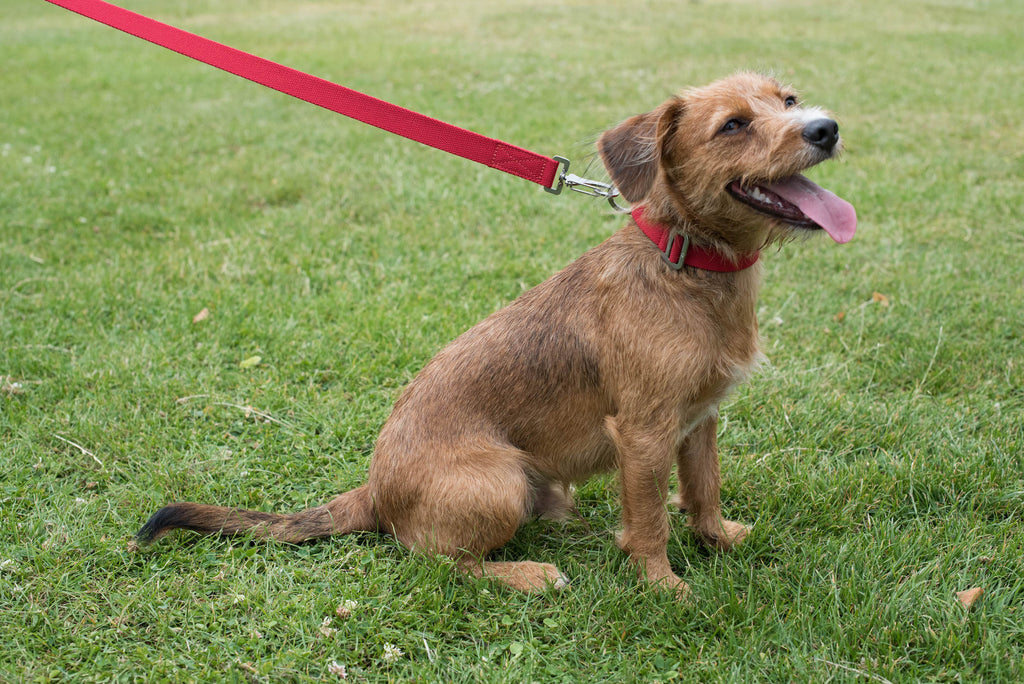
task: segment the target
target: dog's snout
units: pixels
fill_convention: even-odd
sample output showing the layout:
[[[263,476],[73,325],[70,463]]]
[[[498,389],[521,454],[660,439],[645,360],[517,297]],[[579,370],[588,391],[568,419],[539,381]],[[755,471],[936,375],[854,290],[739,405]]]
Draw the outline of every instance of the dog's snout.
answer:
[[[831,119],[824,118],[814,120],[806,125],[802,133],[802,137],[809,143],[826,151],[830,152],[836,145],[839,139],[839,130],[837,122]]]

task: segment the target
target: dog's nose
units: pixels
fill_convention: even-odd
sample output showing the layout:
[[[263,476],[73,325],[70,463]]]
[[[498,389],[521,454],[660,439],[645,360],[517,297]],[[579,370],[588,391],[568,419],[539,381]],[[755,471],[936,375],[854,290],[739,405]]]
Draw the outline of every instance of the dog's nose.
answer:
[[[834,148],[837,143],[839,138],[838,125],[836,121],[824,118],[815,120],[807,124],[802,133],[802,137],[809,143],[824,150],[829,152]]]

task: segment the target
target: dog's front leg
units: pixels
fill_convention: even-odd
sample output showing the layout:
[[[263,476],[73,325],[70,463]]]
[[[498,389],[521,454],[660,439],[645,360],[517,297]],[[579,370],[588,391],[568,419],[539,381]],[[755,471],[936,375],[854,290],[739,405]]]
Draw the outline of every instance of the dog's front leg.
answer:
[[[690,525],[704,542],[713,547],[726,550],[741,542],[749,532],[749,527],[739,523],[726,520],[721,515],[720,493],[721,477],[717,441],[718,415],[714,413],[696,426],[683,441],[677,455],[677,469],[679,489],[672,502],[690,514]]]
[[[622,496],[623,529],[618,536],[618,545],[626,552],[642,578],[651,583],[673,589],[680,598],[688,597],[690,591],[686,583],[671,570],[667,555],[667,544],[669,533],[669,522],[665,505],[672,460],[673,431],[662,426],[638,426],[616,417],[606,419],[607,431],[618,451]]]

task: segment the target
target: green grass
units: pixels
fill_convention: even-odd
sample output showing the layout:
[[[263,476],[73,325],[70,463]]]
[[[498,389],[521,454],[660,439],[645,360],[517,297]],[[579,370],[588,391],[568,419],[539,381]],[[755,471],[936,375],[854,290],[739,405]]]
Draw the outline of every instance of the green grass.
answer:
[[[728,556],[707,552],[676,522],[669,557],[700,599],[688,608],[639,584],[612,540],[619,513],[614,477],[595,479],[579,489],[580,517],[563,524],[532,522],[497,556],[556,562],[573,581],[562,594],[527,597],[461,578],[447,562],[410,556],[390,540],[356,536],[288,546],[178,535],[136,554],[126,544],[148,514],[170,499],[198,500],[287,512],[361,483],[378,429],[402,386],[447,341],[607,236],[621,222],[593,200],[549,196],[528,184],[314,108],[33,0],[5,0],[0,9],[0,600],[0,681],[332,681],[331,662],[345,664],[349,679],[372,681],[1010,681],[1024,679],[1024,269],[1024,145],[1018,1],[807,2],[409,3],[131,0],[129,8],[529,149],[591,162],[589,141],[610,124],[658,104],[669,92],[744,68],[769,68],[839,114],[849,152],[813,175],[859,207],[860,235],[847,247],[816,240],[768,253],[760,313],[769,365],[722,407],[723,497],[728,516],[756,524],[748,543]],[[986,592],[969,612],[957,603],[956,591],[978,586]],[[334,612],[346,601],[356,602],[347,620]]]

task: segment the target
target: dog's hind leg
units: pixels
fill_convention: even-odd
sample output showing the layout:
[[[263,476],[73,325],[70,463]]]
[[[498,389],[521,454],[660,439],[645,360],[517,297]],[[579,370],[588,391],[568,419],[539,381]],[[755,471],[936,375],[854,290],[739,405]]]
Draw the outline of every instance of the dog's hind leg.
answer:
[[[702,541],[711,546],[726,550],[742,542],[751,529],[740,523],[726,520],[722,517],[720,499],[721,476],[717,443],[718,416],[714,413],[701,423],[684,439],[677,456],[679,491],[671,502],[690,514],[690,525]]]
[[[454,558],[461,570],[475,577],[493,580],[522,591],[541,591],[549,586],[560,588],[566,584],[565,579],[554,565],[529,561],[499,562],[483,560],[489,552],[506,544],[532,513],[537,492],[522,466],[524,455],[513,447],[491,444],[444,460],[458,464],[457,468],[437,468],[421,473],[419,479],[400,478],[381,485],[379,503],[387,526],[383,531],[392,533],[404,545],[418,552],[446,555]]]

